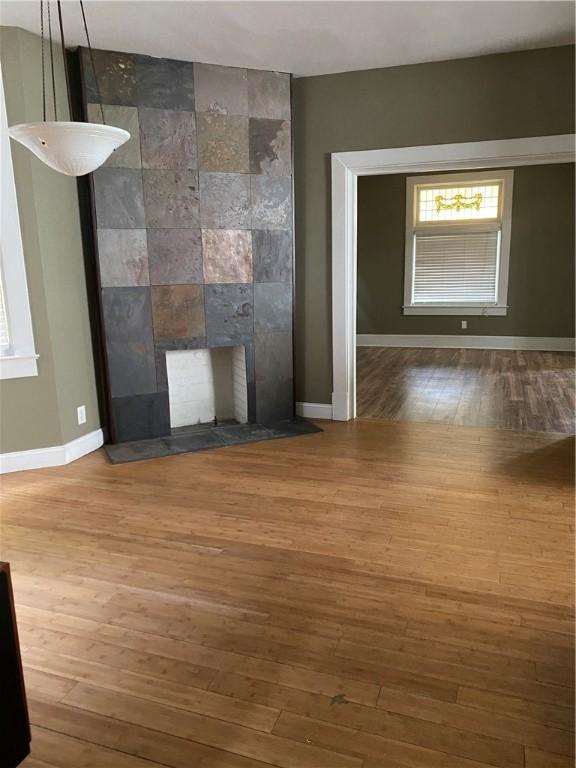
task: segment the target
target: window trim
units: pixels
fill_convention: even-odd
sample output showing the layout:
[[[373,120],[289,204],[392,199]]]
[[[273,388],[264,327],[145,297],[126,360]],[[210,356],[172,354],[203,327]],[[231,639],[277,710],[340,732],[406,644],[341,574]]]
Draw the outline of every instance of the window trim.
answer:
[[[2,159],[0,171],[0,194],[2,200],[0,218],[0,267],[2,271],[7,318],[11,344],[9,354],[0,356],[0,379],[32,377],[38,375],[37,362],[38,357],[35,348],[21,232],[8,127],[2,75],[2,71],[0,66],[0,152]]]
[[[496,169],[488,171],[471,171],[435,175],[411,176],[406,179],[406,213],[404,295],[403,315],[460,315],[505,316],[507,312],[512,203],[514,171]],[[418,185],[427,184],[453,184],[457,182],[467,183],[487,180],[500,182],[502,186],[501,209],[501,217],[496,223],[494,219],[476,220],[448,225],[451,231],[460,226],[468,231],[482,231],[489,227],[493,230],[497,224],[501,233],[497,285],[497,300],[493,303],[472,303],[468,304],[452,303],[435,304],[412,303],[412,291],[414,272],[414,232],[423,230],[441,232],[447,229],[445,222],[428,222],[416,225],[416,211],[415,190]]]

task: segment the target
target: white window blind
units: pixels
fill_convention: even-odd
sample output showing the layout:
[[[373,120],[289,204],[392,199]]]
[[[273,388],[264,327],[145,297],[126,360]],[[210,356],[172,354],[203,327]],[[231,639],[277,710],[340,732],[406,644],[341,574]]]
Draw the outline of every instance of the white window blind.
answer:
[[[412,304],[457,304],[494,303],[497,299],[499,231],[459,232],[452,234],[414,234],[414,270]]]

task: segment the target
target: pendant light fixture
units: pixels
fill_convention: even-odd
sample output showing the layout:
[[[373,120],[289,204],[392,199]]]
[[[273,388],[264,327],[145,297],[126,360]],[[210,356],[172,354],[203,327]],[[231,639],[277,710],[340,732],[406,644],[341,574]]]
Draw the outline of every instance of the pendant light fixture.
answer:
[[[47,165],[58,172],[71,176],[82,176],[95,170],[103,164],[113,152],[130,138],[130,133],[123,129],[106,124],[86,19],[83,2],[79,0],[83,20],[91,66],[96,87],[102,123],[93,123],[69,121],[59,121],[57,108],[50,0],[40,0],[40,9],[43,121],[16,125],[9,128],[8,132],[11,137],[25,146]],[[48,29],[54,120],[47,121],[44,19],[45,5],[47,10]],[[70,85],[63,26],[61,1],[57,0],[57,6],[69,109],[72,117]]]

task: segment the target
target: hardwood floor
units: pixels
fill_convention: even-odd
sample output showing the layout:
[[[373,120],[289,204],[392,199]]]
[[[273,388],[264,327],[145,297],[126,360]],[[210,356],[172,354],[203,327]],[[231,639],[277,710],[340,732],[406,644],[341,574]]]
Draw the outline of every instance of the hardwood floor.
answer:
[[[504,429],[573,433],[575,404],[574,371],[574,353],[455,349],[357,347],[357,415],[366,418],[377,418],[394,421],[426,421],[469,426],[483,426]]]
[[[573,764],[573,439],[563,436],[427,424],[406,424],[359,420],[353,423],[324,423],[324,433],[114,467],[98,452],[66,467],[3,476],[2,557],[11,563],[33,733],[32,755],[23,768],[266,768],[570,768]]]

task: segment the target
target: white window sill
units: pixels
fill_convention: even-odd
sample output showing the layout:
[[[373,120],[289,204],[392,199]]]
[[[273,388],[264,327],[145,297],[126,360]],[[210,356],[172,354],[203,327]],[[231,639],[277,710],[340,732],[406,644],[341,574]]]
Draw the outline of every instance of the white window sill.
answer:
[[[506,316],[508,307],[506,306],[458,306],[412,305],[403,307],[403,315],[426,315],[430,316],[435,315],[482,316]]]
[[[10,379],[17,378],[34,377],[38,375],[37,364],[38,355],[33,353],[27,354],[20,354],[0,356],[0,379]]]

